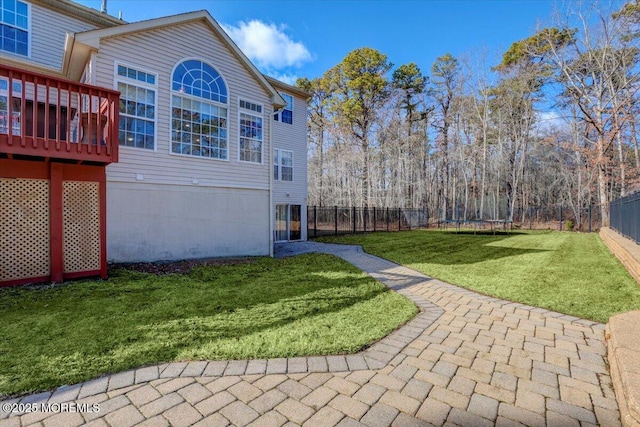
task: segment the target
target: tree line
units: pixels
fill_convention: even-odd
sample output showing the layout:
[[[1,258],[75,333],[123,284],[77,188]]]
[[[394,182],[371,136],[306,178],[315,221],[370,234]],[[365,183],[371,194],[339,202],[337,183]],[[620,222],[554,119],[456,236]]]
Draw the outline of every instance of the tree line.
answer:
[[[640,0],[632,0],[617,8],[587,3],[554,19],[554,26],[542,28],[528,38],[514,42],[497,65],[488,68],[486,56],[460,59],[446,53],[436,59],[427,74],[413,62],[393,68],[386,55],[367,46],[353,51],[320,78],[298,80],[296,85],[312,93],[308,106],[309,130],[309,205],[426,208],[440,219],[516,219],[531,207],[565,206],[577,212],[591,205],[599,205],[603,223],[608,224],[608,204],[613,199],[640,189],[640,156],[637,138],[640,84]]]

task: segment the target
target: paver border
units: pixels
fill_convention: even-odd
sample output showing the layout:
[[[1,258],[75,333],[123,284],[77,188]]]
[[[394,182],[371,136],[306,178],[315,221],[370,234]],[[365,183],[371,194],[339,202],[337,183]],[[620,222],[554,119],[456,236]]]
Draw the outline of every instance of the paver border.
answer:
[[[568,315],[488,296],[434,279],[419,272],[364,252],[361,246],[307,242],[288,243],[288,245],[301,245],[300,250],[282,254],[278,257],[290,256],[302,253],[326,253],[338,256],[365,272],[391,289],[401,294],[416,304],[420,311],[414,318],[366,349],[355,354],[242,360],[174,362],[142,367],[96,378],[79,384],[61,386],[53,390],[5,400],[0,403],[46,403],[52,399],[58,401],[84,398],[162,378],[197,377],[215,377],[272,374],[332,373],[383,369],[412,342],[417,338],[443,314],[445,310],[409,290],[415,284],[428,282],[433,286],[461,294],[475,299],[499,304],[514,309],[523,309],[595,329],[604,330],[606,325]],[[0,419],[7,418],[10,414],[0,413]]]

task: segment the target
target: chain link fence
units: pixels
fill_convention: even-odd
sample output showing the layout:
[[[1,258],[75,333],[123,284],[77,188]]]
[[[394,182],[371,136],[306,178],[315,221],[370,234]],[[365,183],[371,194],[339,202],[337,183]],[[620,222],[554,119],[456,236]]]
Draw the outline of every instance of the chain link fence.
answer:
[[[325,207],[309,206],[307,215],[308,221],[308,236],[313,237],[383,231],[390,231],[409,230],[419,228],[424,228],[428,227],[429,217],[426,209],[385,208],[367,207]]]
[[[513,215],[513,221],[502,218],[477,218],[469,216],[465,218],[438,219],[437,215],[431,215],[427,209],[407,208],[350,207],[328,207],[308,206],[307,219],[307,234],[310,238],[329,235],[339,235],[371,232],[409,230],[420,228],[464,228],[498,230],[508,231],[514,229],[553,229],[563,231],[581,231],[588,232],[597,231],[601,225],[601,216],[599,207],[595,205],[578,209],[563,207],[534,207],[516,210]]]

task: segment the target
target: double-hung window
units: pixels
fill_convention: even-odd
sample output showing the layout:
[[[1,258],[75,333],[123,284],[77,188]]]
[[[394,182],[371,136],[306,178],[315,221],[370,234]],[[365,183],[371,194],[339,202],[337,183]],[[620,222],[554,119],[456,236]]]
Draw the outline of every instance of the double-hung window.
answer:
[[[281,181],[293,181],[293,152],[289,150],[278,149],[274,149],[274,179]]]
[[[120,93],[119,122],[119,144],[123,146],[155,150],[157,75],[128,66],[117,64],[116,69],[116,75],[117,89]]]
[[[274,114],[274,120],[279,121],[283,123],[292,124],[293,122],[293,98],[291,95],[284,93],[280,93],[280,94],[287,104],[283,109],[278,112]]]
[[[172,81],[172,100],[171,115],[172,121],[171,152],[185,155],[228,160],[228,94],[226,85],[219,73],[210,65],[198,60],[185,60],[179,64],[173,72]]]
[[[239,160],[247,162],[262,163],[263,141],[263,120],[261,116],[248,112],[250,111],[258,113],[262,113],[262,106],[243,100],[239,101],[240,110],[239,117],[240,121],[239,132]],[[243,109],[248,111],[242,111]]]
[[[24,56],[29,56],[29,5],[25,2],[18,0],[0,0],[0,50]]]

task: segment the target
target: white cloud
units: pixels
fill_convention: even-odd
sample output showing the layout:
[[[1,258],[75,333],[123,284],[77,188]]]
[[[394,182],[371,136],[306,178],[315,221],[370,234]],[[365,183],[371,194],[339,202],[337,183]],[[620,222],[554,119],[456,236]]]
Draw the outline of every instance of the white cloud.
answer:
[[[284,31],[286,27],[263,23],[258,20],[252,20],[248,22],[240,21],[237,26],[229,25],[222,25],[224,29],[248,58],[265,71],[290,67],[297,67],[306,62],[311,60],[312,56],[303,43],[293,41]]]
[[[274,72],[276,73],[270,73],[267,75],[287,84],[295,86],[296,81],[299,77],[298,75],[290,73],[280,73]]]

